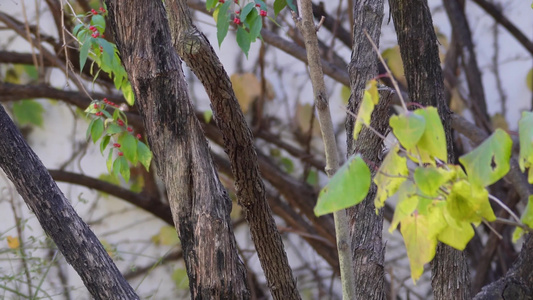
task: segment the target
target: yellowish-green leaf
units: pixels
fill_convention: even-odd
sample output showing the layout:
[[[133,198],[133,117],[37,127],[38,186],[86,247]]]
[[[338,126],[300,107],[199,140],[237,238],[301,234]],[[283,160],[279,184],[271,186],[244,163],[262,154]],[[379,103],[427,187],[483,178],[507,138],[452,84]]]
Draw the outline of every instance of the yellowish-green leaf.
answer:
[[[419,201],[419,197],[416,192],[417,192],[416,186],[411,181],[407,180],[402,183],[398,190],[398,202],[395,209],[393,219],[389,228],[389,232],[393,232],[397,227],[400,222],[405,218],[411,215],[416,209]]]
[[[404,73],[404,69],[402,60],[400,52],[399,46],[395,46],[387,49],[382,52],[382,57],[386,60],[387,64],[391,71],[393,75],[402,85],[407,86],[407,84]]]
[[[526,168],[532,169],[533,163],[533,112],[522,112],[522,116],[519,122],[519,140],[520,144],[519,165],[522,172],[524,172]],[[528,180],[530,184],[533,184],[533,176],[528,176]]]
[[[455,175],[455,171],[453,169],[448,171],[442,168],[438,168],[434,166],[428,166],[426,167],[416,167],[414,174],[414,179],[417,185],[421,192],[428,196],[434,197],[438,195],[439,188],[445,183],[452,179]]]
[[[171,277],[175,284],[178,289],[185,290],[189,290],[189,281],[186,269],[181,268],[177,268],[173,273]]]
[[[426,125],[425,119],[422,116],[416,115],[411,112],[407,112],[407,113],[399,115],[395,115],[391,117],[389,122],[394,134],[403,147],[407,150],[410,150],[415,147],[425,131]]]
[[[153,243],[157,245],[172,246],[178,245],[180,241],[177,233],[175,227],[171,226],[162,226],[158,234],[154,235],[151,239]]]
[[[476,189],[465,180],[455,182],[448,197],[446,203],[447,203],[446,208],[449,214],[459,222],[480,222],[483,218],[489,221],[494,221],[496,218],[490,205],[488,198],[488,191],[485,189]]]
[[[375,106],[373,101],[372,96],[369,91],[365,91],[364,96],[358,111],[356,122],[354,127],[354,131],[353,136],[354,140],[357,140],[359,134],[363,126],[363,124],[370,125],[371,119],[371,115]]]
[[[445,132],[439,115],[437,109],[434,107],[428,107],[424,109],[418,109],[414,111],[414,114],[424,117],[426,124],[425,130],[422,136],[418,142],[417,147],[420,152],[424,152],[432,158],[437,158],[445,162],[447,161],[447,149]],[[429,163],[433,164],[436,163],[432,159],[428,161],[422,161],[425,163]],[[421,155],[424,160],[425,155]]]
[[[315,215],[319,216],[341,210],[352,206],[364,200],[368,192],[371,181],[371,175],[368,167],[360,155],[354,155],[340,168],[330,180],[327,186],[322,189],[319,195],[317,203],[314,209]]]
[[[374,80],[370,80],[367,84],[366,90],[369,92],[371,99],[374,105],[377,105],[379,102],[379,94],[377,86],[377,80],[373,79]]]
[[[479,189],[494,183],[503,177],[510,170],[510,160],[512,145],[512,141],[508,134],[501,129],[497,129],[493,134],[475,149],[469,153],[460,157],[459,160],[465,168],[470,182],[474,186]]]
[[[378,188],[374,202],[376,209],[383,207],[386,200],[391,196],[395,194],[399,187],[406,179],[409,172],[406,158],[398,155],[399,146],[396,146],[390,150],[379,169],[374,178],[374,182]]]
[[[415,212],[408,217],[404,218],[401,224],[401,232],[404,238],[411,269],[411,277],[415,283],[419,279],[423,272],[423,266],[434,258],[437,244],[437,236],[446,226],[446,222],[443,216],[441,208],[435,207],[430,210],[427,216],[419,214]]]
[[[521,217],[521,221],[530,228],[533,229],[533,195],[530,195],[525,209]],[[523,234],[523,229],[519,227],[517,227],[514,232],[513,235],[513,242],[516,242]]]
[[[16,120],[19,125],[23,126],[28,124],[32,124],[41,127],[43,126],[43,117],[44,109],[42,105],[38,102],[34,100],[22,100],[13,103],[13,113]]]
[[[448,224],[439,234],[437,238],[440,242],[444,243],[460,251],[464,250],[469,241],[471,240],[475,233],[472,226],[469,222],[464,222],[458,221],[449,214],[445,208],[443,214],[444,218]]]

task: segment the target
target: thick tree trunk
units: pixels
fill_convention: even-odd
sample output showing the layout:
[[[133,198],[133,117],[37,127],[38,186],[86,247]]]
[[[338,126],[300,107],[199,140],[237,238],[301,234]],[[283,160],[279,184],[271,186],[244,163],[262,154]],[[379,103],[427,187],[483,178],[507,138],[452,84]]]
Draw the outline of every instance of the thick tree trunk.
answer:
[[[356,293],[359,299],[385,299],[384,280],[384,257],[385,251],[382,241],[383,215],[382,210],[376,215],[373,201],[377,189],[373,184],[365,200],[348,211],[351,221],[351,236],[353,251],[353,262],[355,271]],[[379,44],[379,40],[383,15],[383,1],[365,0],[355,1],[353,9],[354,20],[352,54],[348,68],[350,77],[350,87],[352,92],[348,106],[349,111],[356,114],[363,96],[367,82],[378,75],[377,60],[377,55],[373,49],[372,45],[365,34],[365,30],[375,44]],[[348,154],[360,153],[366,162],[372,162],[371,170],[375,170],[381,163],[380,155],[383,147],[382,139],[365,127],[356,142],[353,138],[353,133],[355,118],[349,114],[346,122]],[[371,126],[383,135],[388,130],[388,114],[390,97],[382,95],[380,103],[373,112]]]
[[[219,180],[211,158],[206,140],[189,99],[188,91],[180,61],[172,46],[170,32],[163,2],[159,1],[132,1],[106,0],[111,28],[115,35],[115,39],[133,88],[157,165],[159,174],[165,183],[174,221],[179,233],[190,283],[191,297],[195,299],[249,299],[249,292],[246,286],[245,269],[237,254],[235,240],[230,221],[231,202]]]
[[[47,235],[50,236],[66,259],[73,267],[79,275],[94,299],[139,299],[132,288],[123,277],[96,236],[77,214],[69,202],[60,190],[42,163],[26,142],[1,105],[0,106],[0,165],[28,206],[36,216]]]
[[[281,237],[278,231],[269,205],[266,199],[265,187],[259,172],[258,161],[251,131],[247,124],[235,95],[229,78],[217,56],[204,34],[193,25],[189,10],[185,1],[177,0],[168,0],[166,4],[173,37],[173,44],[176,50],[202,83],[210,99],[214,114],[214,119],[220,130],[224,140],[224,147],[230,161],[233,175],[235,179],[236,194],[239,202],[244,209],[245,215],[250,227],[251,234],[257,253],[271,292],[274,299],[301,299],[286,255]]]
[[[410,100],[426,106],[433,106],[437,107],[443,123],[448,147],[448,160],[454,162],[453,145],[448,108],[445,102],[443,78],[439,57],[437,39],[434,30],[431,15],[426,0],[391,0],[390,4],[399,44],[408,86]],[[462,299],[470,299],[470,280],[467,262],[464,253],[439,243],[432,266],[433,275],[432,283],[435,300]]]

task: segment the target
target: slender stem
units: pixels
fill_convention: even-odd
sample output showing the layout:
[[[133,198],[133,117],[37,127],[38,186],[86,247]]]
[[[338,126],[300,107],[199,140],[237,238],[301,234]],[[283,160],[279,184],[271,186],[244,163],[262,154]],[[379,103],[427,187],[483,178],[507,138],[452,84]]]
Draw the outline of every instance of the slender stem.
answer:
[[[319,122],[325,147],[326,161],[326,173],[328,177],[332,177],[339,167],[339,157],[327,95],[325,87],[324,78],[318,45],[318,41],[316,33],[318,28],[314,23],[312,8],[312,4],[310,0],[299,0],[298,5],[300,16],[298,19],[293,12],[293,18],[304,38],[307,52],[307,58],[317,112]],[[355,276],[353,268],[351,238],[350,240],[348,225],[348,218],[345,209],[334,213],[338,252],[343,294],[343,299],[356,299],[355,292]]]
[[[496,197],[490,194],[489,195],[489,199],[493,200],[495,202],[499,205],[505,210],[519,223],[521,223],[520,218],[508,207],[500,200]]]

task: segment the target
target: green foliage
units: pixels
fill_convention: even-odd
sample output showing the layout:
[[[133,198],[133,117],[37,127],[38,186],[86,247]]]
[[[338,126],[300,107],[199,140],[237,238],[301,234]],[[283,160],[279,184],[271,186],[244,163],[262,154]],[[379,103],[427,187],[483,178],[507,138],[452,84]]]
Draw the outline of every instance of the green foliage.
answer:
[[[350,158],[336,173],[330,180],[327,186],[321,190],[317,203],[314,209],[315,214],[318,216],[344,209],[359,203],[366,197],[370,184],[370,171],[360,155],[355,155]]]
[[[446,136],[437,109],[433,107],[411,110],[390,118],[390,125],[398,143],[392,146],[373,179],[377,187],[374,203],[376,210],[384,206],[386,200],[396,195],[398,200],[389,231],[393,231],[400,225],[410,263],[412,279],[416,282],[423,272],[424,265],[433,259],[438,241],[462,251],[474,235],[473,226],[477,226],[483,221],[495,221],[496,217],[489,202],[489,195],[486,187],[494,183],[506,175],[510,168],[512,140],[505,131],[498,129],[481,144],[472,151],[458,158],[466,172],[458,165],[446,164],[447,158]],[[366,196],[369,186],[360,182],[368,182],[371,177],[370,173],[356,170],[368,170],[360,156],[356,154],[358,167],[347,167],[354,162],[353,158],[337,172],[321,193],[314,213],[318,215],[336,211],[359,202]],[[523,172],[529,167],[529,182],[533,182],[532,168],[533,164],[533,113],[524,112],[519,123],[520,147],[520,167]],[[374,105],[379,101],[375,84],[371,82],[368,86],[358,111],[354,134],[355,140],[363,125],[369,126]],[[521,218],[522,222],[512,237],[516,240],[522,235],[526,227],[533,228],[533,195]]]
[[[43,126],[43,117],[44,109],[42,105],[38,102],[34,100],[22,100],[13,103],[13,113],[15,118],[17,122],[20,126],[29,125],[35,125],[41,127]]]

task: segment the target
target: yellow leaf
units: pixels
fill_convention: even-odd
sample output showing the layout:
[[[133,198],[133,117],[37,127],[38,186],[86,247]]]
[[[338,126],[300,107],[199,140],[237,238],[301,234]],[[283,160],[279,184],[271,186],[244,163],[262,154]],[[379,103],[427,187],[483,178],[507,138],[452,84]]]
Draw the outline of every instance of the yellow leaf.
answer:
[[[404,70],[403,63],[400,52],[399,46],[395,46],[387,49],[382,52],[382,57],[385,59],[388,66],[396,80],[404,86],[408,86],[404,74]]]
[[[8,236],[7,235],[7,239],[8,247],[11,249],[18,249],[20,245],[20,243],[18,237]]]
[[[246,113],[249,109],[254,100],[258,98],[261,94],[261,85],[259,81],[255,75],[251,73],[243,73],[241,74],[235,74],[231,75],[230,79],[237,99],[243,112]]]
[[[406,179],[409,172],[406,158],[398,155],[399,147],[397,144],[395,147],[390,150],[379,169],[374,178],[374,181],[378,189],[374,201],[376,209],[383,207],[385,200],[394,195],[400,186]]]
[[[179,238],[177,234],[176,229],[172,226],[163,226],[160,230],[158,234],[155,235],[151,238],[154,243],[160,245],[173,246],[179,244]]]

